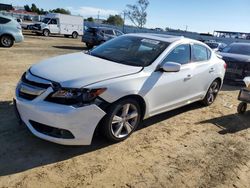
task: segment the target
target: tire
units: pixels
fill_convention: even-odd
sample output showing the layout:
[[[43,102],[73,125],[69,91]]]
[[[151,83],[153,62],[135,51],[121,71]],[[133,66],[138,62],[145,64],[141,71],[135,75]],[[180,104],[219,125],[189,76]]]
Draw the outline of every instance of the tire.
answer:
[[[50,35],[50,31],[48,29],[44,29],[43,31],[43,35],[46,37],[48,37]]]
[[[2,36],[1,36],[0,40],[0,44],[2,47],[9,48],[13,46],[14,42],[14,40],[12,36],[8,35],[4,35]]]
[[[213,81],[209,88],[205,97],[202,101],[202,102],[205,106],[209,106],[214,103],[215,100],[217,96],[220,89],[220,81],[216,80],[214,81]]]
[[[78,33],[77,32],[73,32],[72,34],[72,38],[75,39],[79,38],[78,37]]]
[[[92,44],[86,43],[86,45],[89,50],[93,48],[94,46]]]
[[[136,129],[141,120],[141,109],[137,101],[133,99],[125,99],[117,102],[111,105],[107,111],[107,113],[102,122],[102,131],[104,135],[109,141],[114,142],[119,142],[124,140],[128,138]]]
[[[247,108],[247,103],[243,102],[241,102],[238,106],[237,110],[239,114],[244,114],[246,112]]]

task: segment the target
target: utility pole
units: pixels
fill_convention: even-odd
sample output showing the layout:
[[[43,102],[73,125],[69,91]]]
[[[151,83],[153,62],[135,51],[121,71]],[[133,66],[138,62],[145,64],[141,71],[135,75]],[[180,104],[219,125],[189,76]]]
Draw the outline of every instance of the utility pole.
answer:
[[[123,22],[124,20],[123,27],[123,34],[125,30],[125,22],[126,16],[126,12],[124,10],[123,15],[124,13],[123,17],[124,15]]]
[[[98,12],[98,16],[97,17],[99,23],[100,12],[99,10]]]
[[[185,29],[187,33],[188,27],[188,25],[184,26],[187,28]]]

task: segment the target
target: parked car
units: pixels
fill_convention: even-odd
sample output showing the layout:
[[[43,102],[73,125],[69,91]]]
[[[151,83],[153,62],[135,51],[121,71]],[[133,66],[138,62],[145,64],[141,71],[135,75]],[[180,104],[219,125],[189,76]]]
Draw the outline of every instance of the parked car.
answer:
[[[225,80],[232,82],[239,82],[243,83],[243,79],[248,76],[250,76],[250,43],[232,43],[232,44],[222,50],[222,54],[221,52],[220,54],[223,58],[227,64],[227,68],[225,78]]]
[[[52,58],[32,66],[22,77],[16,88],[15,104],[21,119],[27,126],[33,134],[43,139],[60,144],[73,145],[86,145],[91,144],[93,135],[98,125],[104,135],[113,142],[121,141],[129,137],[143,119],[198,101],[202,101],[207,106],[213,103],[221,87],[225,71],[225,62],[203,43],[182,37],[152,34],[129,34],[118,37],[99,46],[87,53],[81,52]]]
[[[22,29],[20,25],[14,18],[2,15],[0,15],[0,45],[3,47],[12,47],[14,43],[18,43],[23,41],[24,39],[22,32]]]
[[[45,18],[40,22],[36,23],[29,27],[33,30],[34,33],[41,34],[47,37],[51,34],[59,34],[63,35],[67,37],[71,36],[76,39],[79,35],[83,35],[83,18],[80,16],[67,15],[63,14],[55,13],[49,13],[51,14],[47,14]]]
[[[88,49],[92,49],[94,46],[99,45],[105,42],[118,36],[120,36],[124,34],[120,31],[115,29],[103,27],[90,27],[85,31],[83,36],[82,39],[82,43],[83,41],[86,45]]]
[[[216,41],[210,42],[212,41],[208,41],[204,43],[206,44],[212,49],[216,52],[221,51],[227,46],[227,44],[220,42],[214,42]]]

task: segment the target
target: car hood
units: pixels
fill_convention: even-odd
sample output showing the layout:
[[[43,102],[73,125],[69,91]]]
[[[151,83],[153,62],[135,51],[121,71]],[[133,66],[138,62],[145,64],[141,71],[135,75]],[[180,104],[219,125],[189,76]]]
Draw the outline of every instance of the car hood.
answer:
[[[59,56],[46,60],[34,65],[30,68],[30,72],[34,75],[51,81],[58,82],[63,87],[79,88],[98,82],[110,79],[128,75],[137,73],[141,71],[143,67],[138,67],[125,65],[106,60],[89,55],[82,52],[78,52],[80,53],[76,53],[65,55]]]
[[[250,56],[246,55],[237,54],[229,53],[220,53],[218,54],[222,56],[224,61],[237,62],[250,62]]]

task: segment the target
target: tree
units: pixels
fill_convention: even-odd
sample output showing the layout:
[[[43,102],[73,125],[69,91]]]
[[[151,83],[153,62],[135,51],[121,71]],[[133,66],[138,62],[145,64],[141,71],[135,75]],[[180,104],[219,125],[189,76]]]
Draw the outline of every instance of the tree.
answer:
[[[120,26],[124,24],[124,20],[122,19],[120,15],[110,15],[108,19],[106,21],[107,24],[115,25]]]
[[[89,18],[85,19],[85,21],[91,22],[95,22],[94,21],[93,17],[87,17]]]
[[[127,10],[126,8],[125,12],[128,17],[133,23],[135,25],[140,28],[141,28],[146,24],[147,18],[147,14],[146,10],[149,4],[149,1],[147,0],[137,0],[136,4],[132,5],[127,5]]]
[[[31,10],[29,6],[30,5],[25,5],[24,7],[25,11],[30,12],[31,12]]]
[[[31,7],[31,11],[36,13],[40,14],[40,12],[39,8],[36,8],[38,7],[34,4],[32,4]]]
[[[66,14],[70,15],[72,13],[70,11],[62,8],[58,8],[56,9],[51,10],[48,12],[57,13]]]

